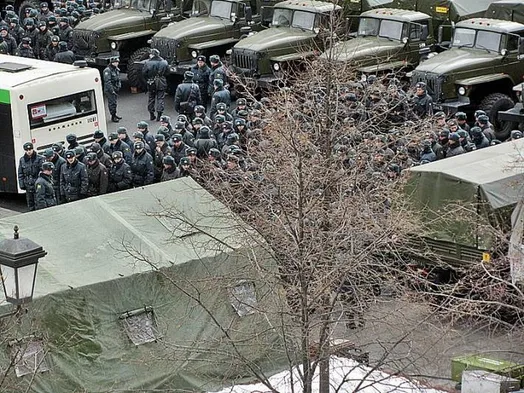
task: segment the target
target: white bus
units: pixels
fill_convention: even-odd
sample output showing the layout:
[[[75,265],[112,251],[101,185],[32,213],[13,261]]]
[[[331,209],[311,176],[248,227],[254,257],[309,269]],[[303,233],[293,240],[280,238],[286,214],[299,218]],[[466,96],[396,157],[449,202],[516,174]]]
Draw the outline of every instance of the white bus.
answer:
[[[19,159],[24,153],[23,144],[29,141],[33,143],[37,152],[41,153],[56,142],[62,142],[67,148],[66,135],[74,133],[81,144],[88,145],[93,142],[92,135],[98,129],[105,130],[106,124],[101,76],[97,69],[4,55],[0,55],[0,192],[9,193],[21,192],[18,186],[17,173]]]

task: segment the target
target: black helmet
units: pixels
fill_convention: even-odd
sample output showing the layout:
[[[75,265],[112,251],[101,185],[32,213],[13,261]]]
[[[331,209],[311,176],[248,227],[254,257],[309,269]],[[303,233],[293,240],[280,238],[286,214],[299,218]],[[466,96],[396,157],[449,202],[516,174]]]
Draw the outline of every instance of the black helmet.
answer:
[[[218,103],[216,106],[217,111],[226,111],[227,109],[227,105],[225,103],[221,102],[222,103]]]
[[[42,170],[54,170],[55,167],[53,163],[49,161],[47,161],[42,164]]]
[[[172,135],[172,138],[173,142],[178,142],[183,140],[183,138],[181,134],[177,133],[176,133]]]
[[[133,136],[135,139],[139,139],[143,140],[144,138],[144,136],[142,132],[138,131],[137,131],[133,133]]]
[[[86,157],[88,162],[92,162],[97,160],[97,153],[93,152],[91,152],[86,155]]]
[[[165,140],[165,136],[163,134],[159,133],[160,134],[156,134],[154,138],[155,138],[155,142],[160,142],[158,141],[164,142]]]
[[[123,158],[123,153],[120,151],[115,151],[112,153],[112,157],[113,159],[118,158]]]
[[[54,35],[53,37],[52,35],[51,41],[54,42],[59,42],[60,40],[59,36]]]
[[[25,142],[27,143],[24,143],[23,148],[25,150],[35,149],[34,148],[34,147],[33,143],[29,142]]]
[[[76,155],[75,150],[70,149],[65,152],[65,157],[67,158],[71,158],[76,157]]]
[[[179,122],[187,123],[188,121],[188,120],[187,116],[183,114],[179,114],[177,117],[176,121]]]
[[[109,134],[108,139],[110,141],[118,140],[119,139],[118,134],[117,132],[113,132]]]
[[[245,126],[246,124],[246,120],[243,118],[236,118],[234,121],[234,125],[237,126]]]
[[[197,149],[193,147],[189,147],[188,149],[187,147],[186,154],[187,156],[192,155],[196,155],[197,153]]]
[[[211,63],[219,63],[220,61],[220,57],[217,55],[211,55],[209,59]]]
[[[424,90],[426,90],[426,83],[424,82],[417,82],[415,86],[415,88],[420,88]]]
[[[141,141],[136,141],[134,144],[134,149],[137,150],[144,149],[145,146],[143,142]]]
[[[239,106],[241,105],[243,106],[247,105],[247,100],[244,98],[238,98],[236,103],[238,107]]]

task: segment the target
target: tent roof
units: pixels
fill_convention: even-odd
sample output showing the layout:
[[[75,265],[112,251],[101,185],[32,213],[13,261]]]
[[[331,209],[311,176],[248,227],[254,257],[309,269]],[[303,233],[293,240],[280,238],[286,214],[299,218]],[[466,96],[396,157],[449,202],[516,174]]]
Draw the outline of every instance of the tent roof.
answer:
[[[161,267],[182,264],[192,260],[215,256],[219,247],[213,247],[209,236],[191,229],[191,223],[208,229],[212,238],[231,247],[240,247],[239,224],[233,213],[189,177],[172,181],[86,199],[80,201],[0,219],[0,237],[12,237],[14,224],[20,227],[20,236],[28,238],[42,246],[49,253],[39,262],[35,291],[35,298],[73,288],[77,288],[116,279],[151,270],[145,263],[136,263],[133,257],[124,251],[123,243],[131,243],[142,253],[149,256]],[[165,206],[187,214],[187,225],[166,217],[159,217],[157,213],[162,211]],[[172,237],[184,239],[184,243],[169,241]]]
[[[509,194],[508,186],[513,185],[520,190],[522,186],[524,178],[522,166],[517,163],[524,149],[524,140],[520,139],[515,141],[503,143],[498,145],[423,165],[411,168],[410,172],[421,175],[438,174],[479,186],[488,193],[488,199],[495,209],[511,203],[516,203],[516,200],[508,201],[497,200],[497,195],[502,196]],[[519,190],[515,195],[521,194]]]

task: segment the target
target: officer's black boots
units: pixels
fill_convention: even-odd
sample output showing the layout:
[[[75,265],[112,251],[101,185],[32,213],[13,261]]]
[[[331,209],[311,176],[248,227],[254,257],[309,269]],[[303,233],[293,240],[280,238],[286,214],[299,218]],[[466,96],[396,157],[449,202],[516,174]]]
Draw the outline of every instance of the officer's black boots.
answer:
[[[117,123],[120,121],[120,118],[115,115],[117,114],[113,114],[111,118],[111,121]]]
[[[150,120],[153,121],[156,119],[155,114],[154,112],[150,112]]]
[[[157,112],[157,114],[156,121],[160,121],[161,115],[162,117],[162,112]],[[153,118],[152,120],[154,120]]]
[[[123,118],[121,117],[116,114],[113,116],[115,117],[119,120],[120,120]]]

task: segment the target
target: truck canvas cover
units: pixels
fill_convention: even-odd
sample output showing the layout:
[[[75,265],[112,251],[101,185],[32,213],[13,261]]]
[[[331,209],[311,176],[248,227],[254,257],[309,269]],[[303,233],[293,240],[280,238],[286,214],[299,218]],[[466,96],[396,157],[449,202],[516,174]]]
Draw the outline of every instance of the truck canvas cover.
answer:
[[[252,382],[253,370],[269,375],[282,370],[286,364],[283,337],[285,316],[282,312],[279,286],[273,284],[274,261],[267,249],[237,217],[189,177],[154,185],[91,198],[0,220],[0,238],[13,237],[13,225],[20,226],[20,235],[41,245],[48,253],[39,263],[33,302],[27,305],[28,313],[20,317],[20,327],[8,318],[0,321],[2,332],[0,359],[2,370],[8,370],[1,391],[49,393],[94,392],[210,391],[242,381]],[[27,361],[10,368],[17,349],[23,353]],[[140,260],[139,253],[156,264],[160,272]],[[3,302],[0,306],[0,314],[10,310],[11,306]],[[32,374],[36,365],[43,371]]]
[[[520,23],[524,23],[524,1],[508,0],[502,0],[491,3],[484,17],[504,20],[519,22]]]
[[[491,237],[485,235],[482,225],[499,225],[510,226],[511,211],[524,194],[524,174],[521,154],[524,147],[524,140],[520,139],[412,168],[408,172],[409,177],[405,190],[412,203],[413,208],[419,213],[428,230],[428,237],[438,240],[458,243],[484,250],[489,250]]]

